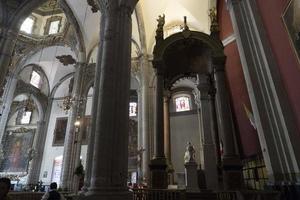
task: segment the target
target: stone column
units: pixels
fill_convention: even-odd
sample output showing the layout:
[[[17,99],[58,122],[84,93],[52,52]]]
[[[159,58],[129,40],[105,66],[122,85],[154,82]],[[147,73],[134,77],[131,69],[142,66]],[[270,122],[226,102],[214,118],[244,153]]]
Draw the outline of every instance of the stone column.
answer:
[[[92,168],[94,149],[95,135],[95,131],[97,120],[96,122],[97,110],[99,96],[99,92],[96,92],[99,90],[100,84],[101,69],[100,67],[96,67],[95,71],[94,86],[92,103],[91,116],[91,128],[90,128],[88,144],[87,153],[86,169],[84,185],[82,189],[82,190],[86,192],[90,186],[91,184],[91,178]],[[104,28],[100,28],[100,41],[97,58],[98,58],[97,63],[101,62],[102,58],[103,43],[104,33]],[[100,22],[100,27],[104,27],[104,17],[101,17]]]
[[[167,171],[166,173],[167,164],[166,159],[164,153],[164,117],[163,108],[164,110],[163,101],[164,79],[163,72],[163,67],[161,62],[157,62],[153,61],[153,65],[156,70],[156,107],[155,112],[156,110],[155,123],[155,134],[154,141],[155,139],[154,148],[154,156],[149,165],[151,174],[150,173],[151,179],[150,177],[151,187],[154,188],[158,188],[160,189],[167,188]]]
[[[12,102],[13,102],[15,91],[17,83],[17,79],[15,75],[11,73],[9,77],[6,77],[9,79],[5,87],[5,89],[4,94],[2,98],[3,102],[2,102],[0,128],[0,140],[1,142],[5,131],[8,118]]]
[[[8,69],[11,62],[13,52],[17,38],[18,34],[18,30],[13,30],[8,28],[4,26],[1,26],[0,33],[1,37],[0,38],[0,64],[1,68],[0,73],[0,86],[1,88],[4,87],[4,81],[5,77],[7,74]]]
[[[76,67],[77,68],[74,77],[74,83],[72,95],[72,98],[74,98],[71,108],[69,111],[68,121],[66,130],[66,134],[64,144],[63,163],[62,163],[61,186],[64,190],[71,190],[73,187],[74,172],[75,166],[75,147],[74,149],[75,143],[76,129],[75,124],[78,114],[80,94],[82,77],[84,65],[82,63],[78,63]]]
[[[286,88],[282,81],[280,70],[277,61],[274,57],[265,29],[256,1],[244,0],[227,0],[227,4],[234,30],[245,79],[257,130],[261,148],[270,183],[280,185],[292,182],[299,183],[300,177],[300,147],[299,130],[290,101],[286,92]]]
[[[218,58],[213,58],[212,63],[213,61],[214,79],[216,90],[216,109],[218,125],[218,131],[221,136],[223,140],[224,145],[223,150],[224,151],[222,160],[223,168],[223,177],[224,189],[237,189],[241,188],[242,184],[242,164],[235,147],[235,130],[233,122],[228,89],[227,90],[227,85],[225,73],[225,57]]]
[[[101,77],[95,77],[100,80],[100,84],[99,89],[94,92],[99,93],[98,102],[97,113],[93,113],[93,119],[95,116],[97,123],[95,129],[94,157],[92,171],[91,185],[86,195],[86,199],[128,199],[129,195],[127,187],[128,159],[128,121],[129,117],[128,108],[129,102],[131,50],[131,36],[132,30],[131,15],[137,1],[131,0],[123,0],[119,1],[113,0],[109,0],[104,5],[103,1],[99,1],[102,15],[105,21],[105,26],[100,28],[104,28],[103,49],[101,56],[101,60],[98,59],[97,68],[101,67]]]
[[[206,180],[206,185],[208,189],[216,190],[218,187],[217,161],[216,156],[216,145],[214,142],[215,131],[215,127],[214,120],[215,122],[214,114],[215,116],[213,105],[214,107],[213,100],[213,88],[211,84],[210,74],[202,74],[198,76],[198,83],[197,87],[200,92],[200,108],[201,106],[200,112],[201,126],[201,130],[203,137],[203,148],[204,164],[204,168]]]
[[[42,120],[37,122],[37,129],[35,133],[36,136],[35,137],[33,147],[30,154],[28,156],[32,159],[30,162],[28,173],[27,184],[37,184],[39,180],[40,176],[41,163],[42,163],[43,158],[43,154],[44,146],[40,144],[42,144],[44,143],[47,131],[45,129],[45,121]]]
[[[165,90],[163,99],[164,105],[164,143],[165,141],[164,148],[164,152],[166,157],[167,163],[168,181],[169,184],[173,184],[174,178],[174,173],[173,175],[174,170],[172,165],[171,154],[171,142],[170,123],[170,116],[169,105],[171,96],[170,91],[166,91]]]

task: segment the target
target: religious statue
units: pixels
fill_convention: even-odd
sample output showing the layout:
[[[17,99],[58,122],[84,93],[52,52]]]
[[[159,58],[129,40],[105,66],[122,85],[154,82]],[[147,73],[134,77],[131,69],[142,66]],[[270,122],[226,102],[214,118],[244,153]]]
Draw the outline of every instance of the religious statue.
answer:
[[[218,32],[219,30],[219,28],[217,18],[217,11],[215,7],[214,7],[210,9],[209,10],[209,15],[211,23],[211,27],[210,28],[211,32]]]
[[[165,16],[164,13],[161,17],[161,15],[159,15],[157,20],[158,24],[157,25],[156,35],[155,39],[156,37],[156,42],[163,40],[163,27],[165,23]]]
[[[195,150],[192,144],[190,143],[192,142],[188,142],[187,144],[186,151],[184,157],[184,162],[187,163],[191,162],[195,162]]]

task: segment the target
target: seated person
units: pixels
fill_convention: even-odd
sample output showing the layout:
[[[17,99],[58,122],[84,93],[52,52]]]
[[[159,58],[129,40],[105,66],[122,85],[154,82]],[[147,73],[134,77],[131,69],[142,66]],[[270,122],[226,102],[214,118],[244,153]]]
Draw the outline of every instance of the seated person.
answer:
[[[54,182],[50,184],[50,190],[44,194],[41,200],[65,200],[64,196],[57,191],[57,184],[58,183]]]
[[[8,178],[0,178],[0,199],[3,200],[8,200],[12,199],[8,196],[8,193],[10,189],[11,185],[10,179]]]

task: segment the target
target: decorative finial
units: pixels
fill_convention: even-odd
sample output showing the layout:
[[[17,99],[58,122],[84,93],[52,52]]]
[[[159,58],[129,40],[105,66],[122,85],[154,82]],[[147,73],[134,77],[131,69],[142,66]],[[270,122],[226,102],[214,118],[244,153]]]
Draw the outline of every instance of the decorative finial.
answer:
[[[188,17],[184,16],[184,21],[183,30],[189,30],[189,28],[187,24],[187,18]]]
[[[219,32],[219,27],[217,19],[217,11],[215,7],[214,7],[210,9],[209,10],[209,15],[211,23],[211,25],[210,29],[211,33],[215,32]]]
[[[155,36],[156,40],[156,43],[158,43],[164,39],[163,26],[164,28],[165,20],[165,16],[164,13],[161,17],[161,15],[159,15],[157,20],[158,24],[157,23],[156,38]]]

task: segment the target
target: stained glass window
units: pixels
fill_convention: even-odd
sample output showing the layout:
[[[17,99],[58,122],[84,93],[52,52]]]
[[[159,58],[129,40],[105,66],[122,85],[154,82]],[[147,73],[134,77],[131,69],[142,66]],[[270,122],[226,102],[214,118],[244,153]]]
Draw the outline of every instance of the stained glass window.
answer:
[[[24,32],[28,34],[31,34],[32,32],[33,27],[34,23],[34,19],[31,17],[27,17],[24,21],[22,25],[21,26],[20,31]]]
[[[187,111],[191,110],[190,109],[190,98],[186,96],[179,96],[181,97],[177,97],[175,100],[176,108],[176,112]]]
[[[48,34],[51,35],[49,34],[54,34],[58,33],[59,29],[60,20],[55,20],[57,21],[52,21],[50,24],[49,30]]]
[[[40,82],[41,78],[40,74],[35,71],[32,71],[31,77],[30,84],[38,88],[40,87]]]
[[[130,102],[129,109],[129,115],[130,117],[137,116],[137,103],[135,102]]]

